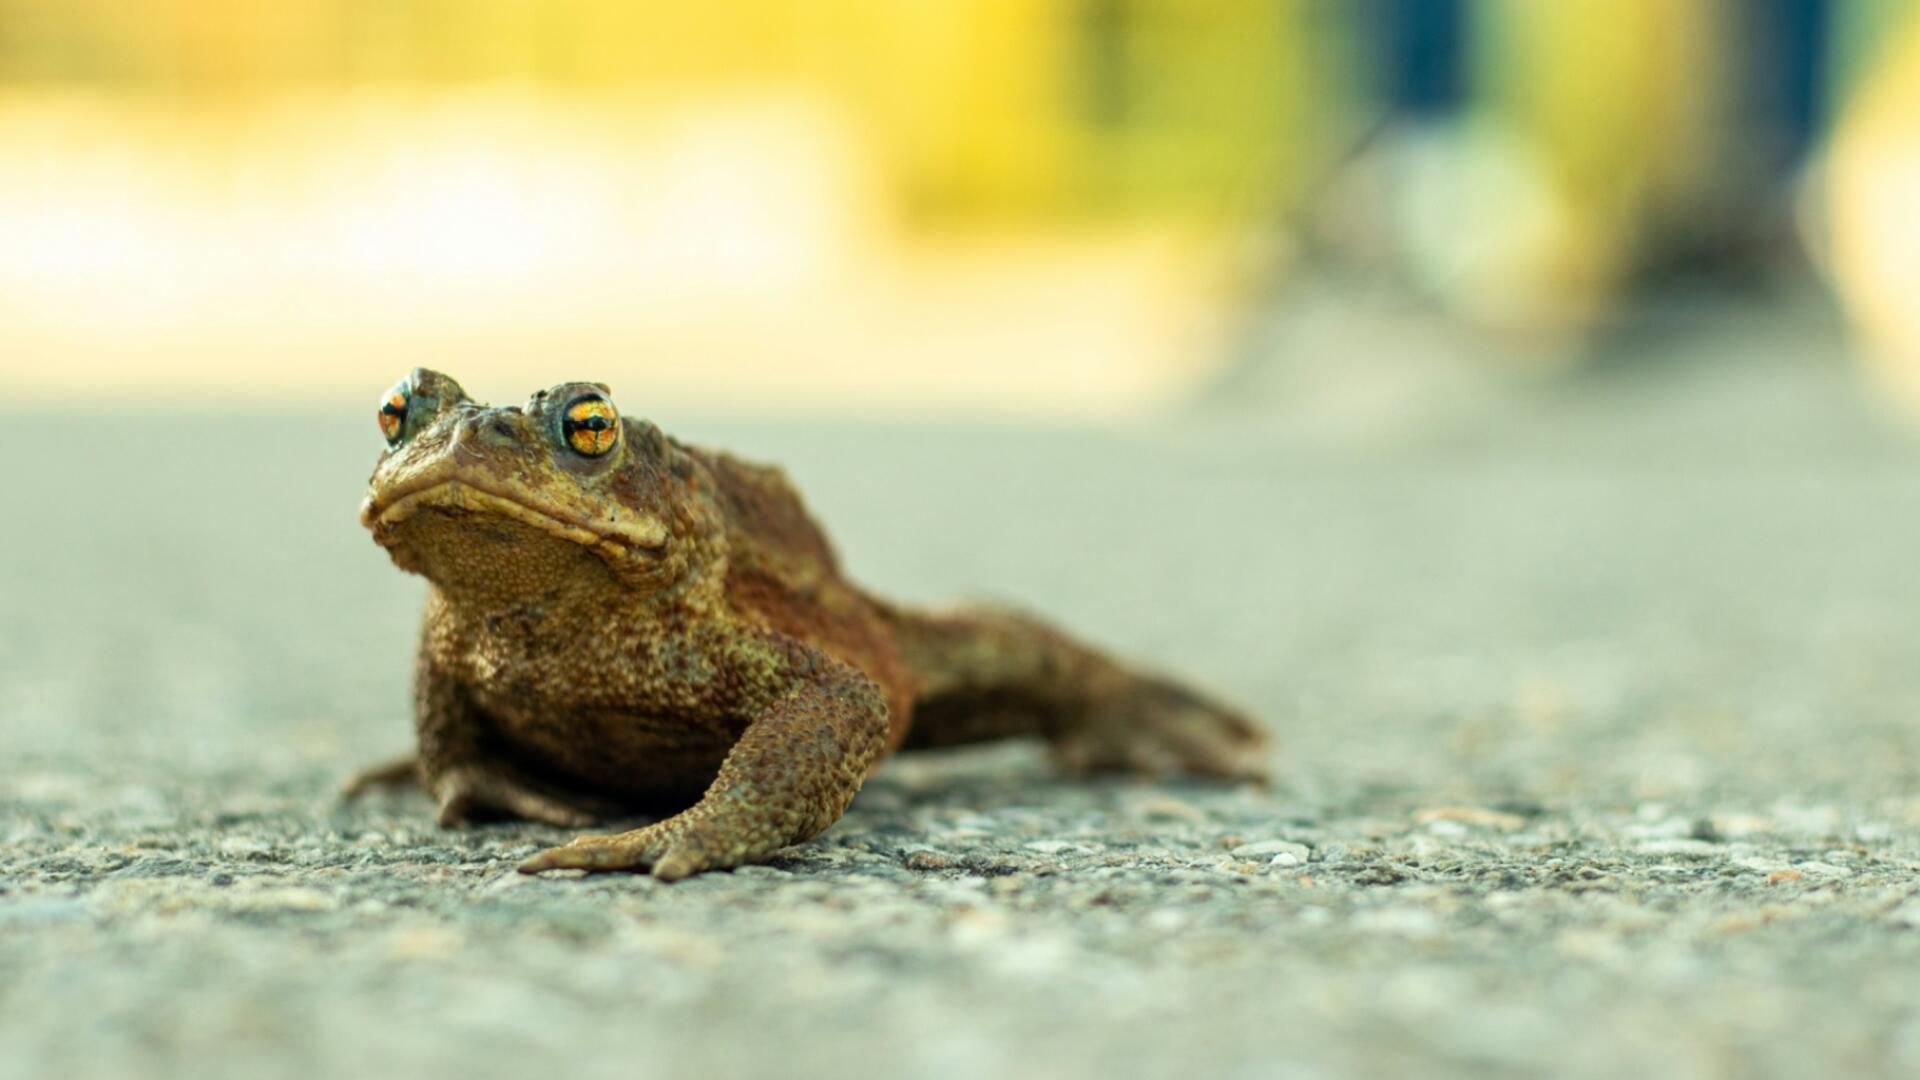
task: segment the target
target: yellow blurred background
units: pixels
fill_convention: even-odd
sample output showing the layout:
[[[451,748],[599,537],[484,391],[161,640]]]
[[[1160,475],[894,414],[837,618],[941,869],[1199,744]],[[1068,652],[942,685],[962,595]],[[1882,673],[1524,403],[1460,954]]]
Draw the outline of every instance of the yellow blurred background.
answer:
[[[1437,38],[1463,89],[1437,105],[1399,76],[1429,60],[1404,35],[1433,32],[1418,4],[1313,0],[742,0],[706,6],[601,0],[0,0],[0,401],[25,404],[68,396],[79,379],[102,401],[198,406],[264,402],[322,407],[363,400],[415,363],[451,369],[483,396],[509,400],[560,378],[596,378],[659,401],[719,410],[1129,416],[1180,398],[1233,364],[1249,316],[1301,280],[1381,280],[1475,334],[1560,360],[1675,265],[1804,264],[1837,286],[1887,384],[1920,395],[1920,6],[1909,0],[1814,4],[1649,0],[1498,0],[1444,5],[1458,24]],[[1754,67],[1744,38],[1759,9],[1820,12],[1819,106],[1805,152],[1787,162],[1745,118]]]

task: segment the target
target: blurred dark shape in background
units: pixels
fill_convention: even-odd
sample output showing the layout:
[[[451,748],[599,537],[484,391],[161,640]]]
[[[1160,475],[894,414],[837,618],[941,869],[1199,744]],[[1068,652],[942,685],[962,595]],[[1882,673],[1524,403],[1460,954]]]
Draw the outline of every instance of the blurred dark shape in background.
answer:
[[[1376,9],[1369,20],[1378,35],[1378,62],[1386,87],[1383,97],[1393,113],[1410,119],[1445,118],[1467,105],[1466,4],[1461,0],[1372,0]]]
[[[1766,0],[1740,5],[1669,5],[1667,11],[1627,3],[1611,13],[1569,5],[1558,19],[1520,12],[1508,4],[1460,0],[1374,0],[1355,9],[1364,52],[1380,75],[1373,123],[1358,154],[1337,168],[1364,171],[1369,157],[1412,158],[1386,167],[1394,179],[1362,213],[1382,222],[1402,221],[1391,204],[1402,198],[1419,202],[1458,183],[1460,169],[1507,172],[1536,198],[1574,197],[1558,212],[1612,218],[1611,236],[1587,236],[1585,243],[1620,246],[1596,259],[1616,266],[1608,293],[1713,281],[1730,283],[1805,269],[1793,211],[1809,160],[1826,133],[1836,6],[1826,0]],[[1554,78],[1518,82],[1503,73],[1539,61],[1501,56],[1538,34],[1538,52],[1578,62],[1582,34],[1589,29],[1616,36],[1619,52],[1596,45],[1578,98],[1558,99]],[[1524,196],[1481,221],[1444,215],[1450,235],[1469,223],[1484,235],[1525,227],[1515,220],[1531,209]],[[1402,244],[1470,249],[1474,236],[1422,237],[1420,224],[1403,224]],[[1677,125],[1681,145],[1667,150],[1679,164],[1662,172],[1650,158]],[[1459,195],[1461,211],[1503,186],[1491,180]],[[1414,273],[1436,255],[1414,249],[1391,261]],[[1626,37],[1590,21],[1609,18],[1640,26]],[[1572,222],[1567,229],[1581,235],[1589,223]]]

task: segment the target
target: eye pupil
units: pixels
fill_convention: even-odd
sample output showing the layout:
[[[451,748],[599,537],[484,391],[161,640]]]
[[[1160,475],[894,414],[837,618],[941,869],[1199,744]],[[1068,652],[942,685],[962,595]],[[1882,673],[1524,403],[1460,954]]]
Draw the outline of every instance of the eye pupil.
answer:
[[[597,457],[609,453],[618,442],[617,414],[610,402],[599,396],[589,396],[574,400],[562,414],[561,432],[565,442],[576,452],[584,456]]]

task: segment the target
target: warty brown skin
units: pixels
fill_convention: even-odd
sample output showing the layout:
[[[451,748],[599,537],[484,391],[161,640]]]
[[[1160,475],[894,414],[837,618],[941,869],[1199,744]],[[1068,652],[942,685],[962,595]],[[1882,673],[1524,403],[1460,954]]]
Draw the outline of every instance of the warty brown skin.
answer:
[[[995,608],[926,613],[879,601],[847,581],[829,544],[781,472],[675,442],[649,422],[617,416],[603,386],[572,382],[538,393],[522,408],[475,404],[449,376],[418,368],[391,393],[380,418],[391,445],[376,466],[360,516],[396,564],[431,582],[415,676],[416,757],[362,774],[347,790],[415,779],[437,800],[441,825],[511,816],[576,827],[636,809],[668,814],[657,823],[613,836],[588,836],[531,857],[521,869],[649,870],[663,880],[762,860],[828,829],[888,752],[1015,735],[1040,735],[1068,768],[1263,779],[1266,739],[1248,719],[1173,682],[1131,670],[1035,619]]]

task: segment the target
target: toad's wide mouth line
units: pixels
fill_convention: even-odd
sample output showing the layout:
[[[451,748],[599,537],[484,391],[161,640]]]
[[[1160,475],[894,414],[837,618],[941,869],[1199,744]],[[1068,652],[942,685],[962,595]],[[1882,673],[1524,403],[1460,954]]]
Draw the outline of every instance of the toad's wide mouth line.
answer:
[[[612,555],[626,557],[659,551],[665,544],[664,531],[657,526],[646,528],[615,522],[597,522],[591,527],[530,506],[514,498],[480,488],[465,480],[444,480],[404,494],[382,507],[369,495],[361,510],[361,521],[385,544],[390,530],[423,509],[446,509],[495,514],[527,524],[553,536]]]

